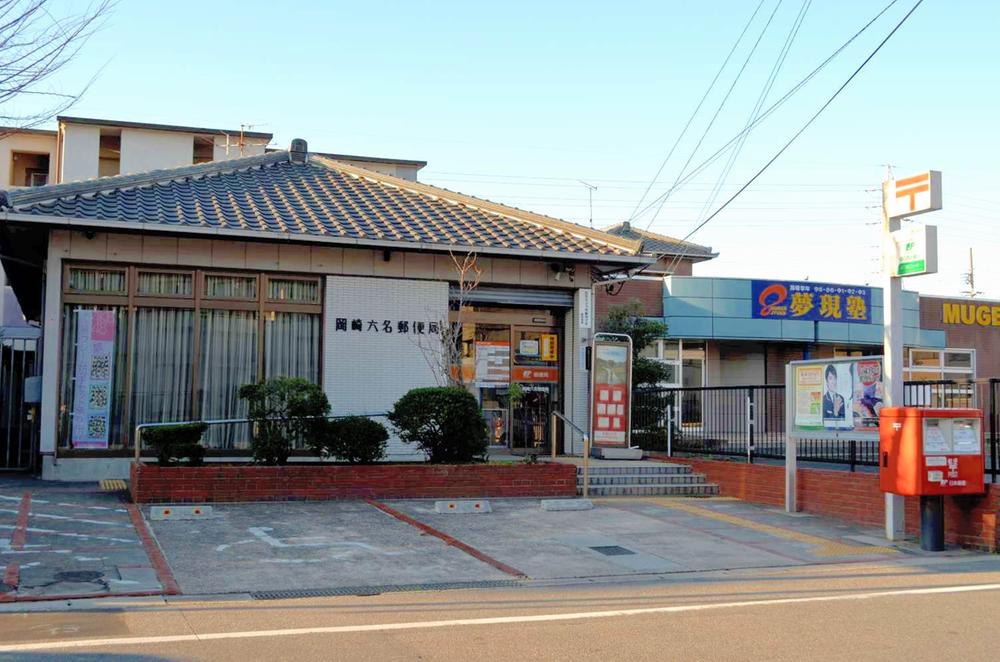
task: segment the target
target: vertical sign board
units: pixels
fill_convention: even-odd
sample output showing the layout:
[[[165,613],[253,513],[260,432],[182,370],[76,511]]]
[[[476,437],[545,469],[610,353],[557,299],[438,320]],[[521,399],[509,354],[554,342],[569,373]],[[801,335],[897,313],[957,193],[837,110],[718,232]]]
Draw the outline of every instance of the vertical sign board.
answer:
[[[74,392],[72,434],[73,448],[106,449],[109,444],[110,413],[114,368],[114,349],[116,330],[116,319],[114,311],[79,310],[77,315],[76,362],[74,376]]]
[[[597,337],[593,344],[591,407],[591,421],[592,441],[595,446],[628,448],[630,435],[631,358],[631,343],[603,340]]]

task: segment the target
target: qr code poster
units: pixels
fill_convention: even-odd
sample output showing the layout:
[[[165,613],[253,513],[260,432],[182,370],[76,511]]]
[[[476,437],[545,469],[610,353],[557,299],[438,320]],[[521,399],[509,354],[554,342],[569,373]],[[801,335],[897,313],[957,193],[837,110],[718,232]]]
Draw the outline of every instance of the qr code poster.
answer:
[[[74,394],[72,416],[72,446],[76,448],[107,448],[109,444],[109,430],[111,422],[111,403],[114,385],[114,344],[116,332],[116,319],[114,311],[77,310],[76,363],[74,374]]]

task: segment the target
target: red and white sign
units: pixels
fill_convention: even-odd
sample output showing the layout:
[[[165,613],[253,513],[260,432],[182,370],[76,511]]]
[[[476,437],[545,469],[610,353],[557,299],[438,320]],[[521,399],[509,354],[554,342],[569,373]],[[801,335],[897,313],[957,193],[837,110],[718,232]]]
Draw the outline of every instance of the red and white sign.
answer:
[[[631,367],[631,343],[594,340],[593,352],[591,406],[591,441],[596,446],[629,448],[630,424]]]
[[[558,383],[559,372],[557,367],[534,366],[526,367],[522,366],[514,368],[512,381],[522,383]]]

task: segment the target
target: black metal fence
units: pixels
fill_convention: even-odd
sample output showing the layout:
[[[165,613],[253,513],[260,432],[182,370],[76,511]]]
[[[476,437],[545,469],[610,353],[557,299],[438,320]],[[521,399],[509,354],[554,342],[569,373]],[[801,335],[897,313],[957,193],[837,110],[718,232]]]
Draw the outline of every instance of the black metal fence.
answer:
[[[755,385],[718,387],[641,389],[633,392],[632,443],[648,451],[667,452],[688,455],[740,457],[751,463],[757,458],[783,460],[785,456],[785,387],[781,385]],[[909,406],[983,409],[987,451],[986,470],[995,482],[1000,472],[1000,411],[1000,378],[964,381],[913,381],[904,383],[904,404]],[[801,439],[798,443],[798,461],[843,465],[852,471],[859,467],[878,467],[878,442],[817,439]]]

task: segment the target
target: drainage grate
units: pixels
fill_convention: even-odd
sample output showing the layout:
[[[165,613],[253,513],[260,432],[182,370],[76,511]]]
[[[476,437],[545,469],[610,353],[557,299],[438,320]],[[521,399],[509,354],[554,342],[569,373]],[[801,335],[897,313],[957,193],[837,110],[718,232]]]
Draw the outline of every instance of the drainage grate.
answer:
[[[55,573],[54,577],[57,581],[77,583],[86,583],[98,581],[104,577],[104,573],[96,571],[64,571]]]
[[[251,592],[250,596],[256,600],[273,600],[318,597],[353,596],[370,596],[393,592],[491,588],[515,587],[522,584],[517,580],[498,580],[491,581],[448,582],[415,584],[399,584],[343,587],[336,587],[324,589],[300,589]]]
[[[620,546],[614,545],[608,546],[591,546],[590,549],[607,556],[635,555],[635,552]]]

